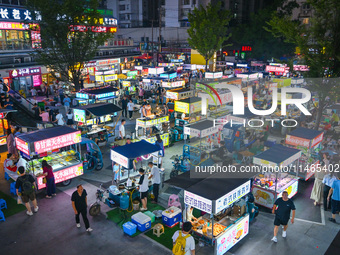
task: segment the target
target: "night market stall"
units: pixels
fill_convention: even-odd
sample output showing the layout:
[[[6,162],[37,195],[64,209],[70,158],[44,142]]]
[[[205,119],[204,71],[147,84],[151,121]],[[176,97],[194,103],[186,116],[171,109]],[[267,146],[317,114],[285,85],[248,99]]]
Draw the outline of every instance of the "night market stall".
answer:
[[[61,182],[65,185],[70,184],[72,178],[79,176],[83,174],[83,163],[81,159],[81,153],[80,149],[81,135],[80,131],[66,126],[57,126],[59,127],[54,127],[30,132],[22,134],[15,138],[16,143],[16,147],[21,153],[23,158],[27,160],[26,170],[33,174],[37,179],[37,189],[43,189],[46,185],[43,181],[41,161],[45,160],[53,169],[56,184]]]
[[[284,145],[275,145],[269,149],[253,157],[253,163],[258,171],[261,169],[262,173],[255,176],[253,184],[253,194],[255,198],[255,203],[271,209],[273,206],[277,198],[281,197],[283,191],[288,191],[288,197],[291,198],[298,192],[298,178],[296,171],[295,175],[291,174],[292,170],[296,170],[299,166],[299,159],[302,153],[300,150],[283,146]]]
[[[174,111],[182,114],[182,116],[176,116],[178,117],[186,120],[190,123],[196,122],[200,120],[201,120],[202,103],[202,99],[198,97],[191,97],[189,98],[175,101],[174,110]]]
[[[301,127],[294,130],[287,135],[285,142],[287,146],[301,150],[302,154],[300,159],[300,163],[297,170],[299,177],[306,181],[314,175],[316,169],[318,164],[320,164],[320,160],[319,153],[322,149],[322,144],[324,132],[320,131]]]
[[[78,104],[81,105],[85,105],[99,103],[113,103],[117,104],[117,99],[119,94],[119,90],[110,86],[104,86],[100,87],[94,87],[80,90],[80,91],[76,93],[76,98],[74,99],[78,100]]]

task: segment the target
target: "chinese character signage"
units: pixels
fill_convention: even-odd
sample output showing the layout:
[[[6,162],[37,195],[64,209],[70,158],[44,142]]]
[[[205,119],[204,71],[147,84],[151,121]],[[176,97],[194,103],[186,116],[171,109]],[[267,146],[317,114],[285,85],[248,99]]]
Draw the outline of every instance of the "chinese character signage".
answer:
[[[93,26],[75,25],[70,25],[69,28],[70,31],[73,32],[87,32],[89,31],[97,33],[113,33],[117,32],[117,27],[113,27],[97,26]]]
[[[127,163],[129,163],[128,158],[127,158],[124,156],[120,154],[113,150],[111,150],[111,160],[126,168],[129,168],[129,164]]]
[[[118,78],[117,74],[112,74],[114,75],[105,75],[104,78],[105,82],[114,81],[114,80],[118,80]]]
[[[89,99],[89,95],[85,93],[81,93],[77,92],[76,94],[76,98],[85,99]]]
[[[38,75],[33,75],[32,78],[33,82],[33,86],[40,86],[42,83],[42,79],[40,74]]]
[[[304,147],[309,148],[310,144],[310,140],[302,138],[289,135],[287,135],[286,138],[286,144],[294,146],[300,146]]]
[[[210,214],[211,212],[212,214],[212,201],[192,193],[185,190],[184,193],[184,203],[187,205],[195,208]]]
[[[60,136],[47,139],[40,141],[34,142],[34,145],[35,153],[39,154],[45,152],[68,146],[74,144],[80,143],[81,141],[81,131],[77,131],[72,133]]]
[[[28,143],[16,137],[15,140],[16,144],[16,148],[20,151],[21,151],[26,154],[29,155],[30,155],[29,148],[29,147]]]
[[[237,243],[245,237],[249,232],[249,214],[247,214],[244,218],[237,222],[229,228],[228,229],[225,233],[216,240],[216,248],[217,252],[215,254],[219,255],[223,255]]]
[[[55,183],[59,183],[73,178],[78,176],[83,175],[83,166],[81,162],[80,164],[58,171],[54,172]],[[47,186],[43,182],[43,176],[39,176],[41,177],[37,177],[38,189],[41,189]]]
[[[319,144],[323,139],[323,134],[325,133],[321,132],[321,134],[320,134],[315,138],[312,140],[311,148],[312,148]]]
[[[137,75],[138,75],[138,71],[137,70],[135,71],[131,71],[127,72],[127,76],[129,77],[133,77]]]
[[[137,119],[136,124],[137,126],[142,127],[149,127],[159,124],[164,123],[169,121],[169,116],[165,116],[160,118],[148,120],[141,119]]]
[[[86,116],[85,115],[85,110],[77,109],[73,109],[74,117],[74,121],[78,122],[85,123]]]
[[[0,20],[7,20],[26,21],[30,21],[34,20],[33,17],[33,16],[29,10],[16,8],[6,7],[7,8],[4,7],[0,8]],[[39,12],[35,12],[35,19],[36,21],[40,21],[41,19],[41,14],[40,16]]]
[[[185,81],[183,80],[179,81],[173,82],[162,82],[162,87],[165,88],[170,88],[183,87],[185,85]]]
[[[96,99],[100,99],[110,97],[115,96],[115,92],[107,92],[109,93],[105,93],[97,95],[96,94]]]
[[[284,68],[286,67],[272,66],[266,66],[266,72],[279,72],[284,73],[286,69]]]
[[[130,81],[122,81],[122,86],[125,87],[129,87],[131,85]]]
[[[216,212],[214,213],[217,213],[228,207],[235,202],[250,192],[250,180],[248,181],[242,185],[236,188],[227,194],[216,201]]]
[[[11,78],[24,77],[24,76],[39,75],[41,74],[41,68],[39,67],[35,67],[37,68],[27,68],[17,69],[11,70],[9,74]]]
[[[189,114],[189,103],[179,101],[175,101],[175,111],[184,113]]]

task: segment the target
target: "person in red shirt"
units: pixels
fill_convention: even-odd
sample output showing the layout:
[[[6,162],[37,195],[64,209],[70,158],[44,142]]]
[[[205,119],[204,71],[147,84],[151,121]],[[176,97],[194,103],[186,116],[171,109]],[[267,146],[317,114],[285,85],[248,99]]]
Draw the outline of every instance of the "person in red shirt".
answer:
[[[54,196],[56,196],[56,189],[55,180],[52,167],[48,164],[46,160],[43,160],[42,162],[43,174],[46,178],[46,191],[47,193],[46,198],[52,198],[52,194]]]

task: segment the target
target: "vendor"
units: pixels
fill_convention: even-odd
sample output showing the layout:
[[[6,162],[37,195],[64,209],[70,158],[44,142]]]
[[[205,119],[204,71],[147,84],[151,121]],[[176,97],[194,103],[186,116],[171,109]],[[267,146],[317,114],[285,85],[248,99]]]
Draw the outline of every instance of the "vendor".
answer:
[[[12,172],[16,172],[17,171],[17,167],[14,163],[15,156],[10,153],[9,154],[8,152],[7,157],[4,162],[4,169]]]
[[[197,218],[193,216],[193,210],[194,208],[190,206],[188,206],[186,210],[184,211],[186,212],[183,212],[184,219],[183,220],[184,222],[188,222],[197,221]]]
[[[117,162],[113,162],[113,169],[114,181],[117,183],[120,179],[121,181],[122,176],[122,172],[120,171],[119,170],[119,164]]]
[[[333,109],[332,114],[332,115],[331,119],[332,123],[333,128],[334,126],[338,126],[339,122],[339,117]]]
[[[146,112],[146,116],[149,117],[152,115],[151,110],[151,106],[149,102],[148,102],[146,106],[145,107]]]

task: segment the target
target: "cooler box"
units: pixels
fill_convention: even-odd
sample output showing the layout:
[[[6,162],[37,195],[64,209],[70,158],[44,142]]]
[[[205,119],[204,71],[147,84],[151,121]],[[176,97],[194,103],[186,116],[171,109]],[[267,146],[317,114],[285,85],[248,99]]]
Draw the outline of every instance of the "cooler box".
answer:
[[[136,224],[139,231],[143,232],[151,228],[151,218],[145,214],[141,212],[139,212],[131,216],[131,219],[132,223]]]
[[[127,235],[131,236],[136,233],[137,227],[137,225],[131,222],[125,222],[127,223],[123,224],[123,227],[124,233],[129,234]]]
[[[151,218],[151,222],[152,224],[155,220],[155,216],[152,212],[148,211],[147,211],[143,213]]]
[[[172,227],[179,223],[181,220],[182,213],[180,209],[174,206],[171,207],[167,209],[162,212],[162,221],[166,226],[171,227]]]

